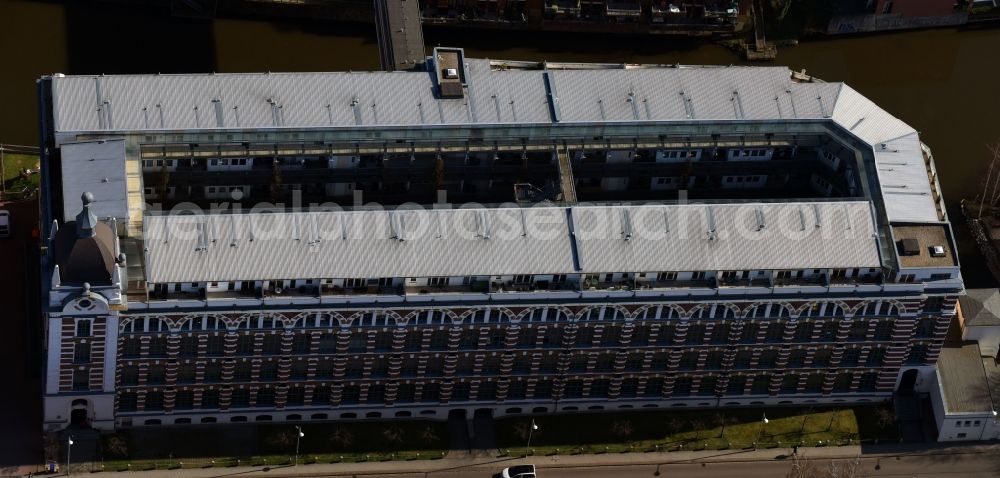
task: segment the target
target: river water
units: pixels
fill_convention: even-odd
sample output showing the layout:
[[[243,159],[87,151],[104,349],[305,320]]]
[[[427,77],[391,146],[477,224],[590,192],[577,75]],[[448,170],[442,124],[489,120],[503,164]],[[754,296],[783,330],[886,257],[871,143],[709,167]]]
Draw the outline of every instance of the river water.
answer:
[[[0,1],[0,143],[37,144],[37,119],[34,80],[40,75],[58,72],[69,74],[207,72],[373,70],[379,67],[373,27],[304,21],[271,21],[224,19],[209,21],[171,18],[164,12],[73,2],[69,5],[12,0]],[[969,288],[996,285],[969,237],[957,207],[959,199],[976,193],[990,157],[987,146],[1000,140],[1000,28],[979,29],[942,29],[804,42],[798,46],[779,49],[777,63],[831,81],[844,81],[918,130],[935,155],[940,180],[959,243],[963,273]],[[504,59],[628,63],[741,64],[740,56],[717,45],[651,37],[528,33],[437,29],[424,32],[428,45],[464,46],[468,56]]]

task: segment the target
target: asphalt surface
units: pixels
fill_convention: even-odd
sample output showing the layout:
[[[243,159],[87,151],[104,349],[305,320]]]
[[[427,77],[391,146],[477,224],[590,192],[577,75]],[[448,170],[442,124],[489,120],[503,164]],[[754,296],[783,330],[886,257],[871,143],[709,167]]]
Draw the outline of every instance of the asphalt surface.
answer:
[[[679,463],[655,465],[634,465],[538,468],[538,478],[548,478],[663,477],[706,478],[710,477],[773,478],[785,477],[795,465],[790,458],[785,460],[742,462]],[[918,477],[922,478],[939,477],[994,478],[1000,476],[1000,456],[993,454],[933,455],[875,458],[862,458],[858,460],[857,477]],[[473,468],[423,473],[366,474],[348,475],[310,475],[315,476],[353,476],[369,478],[383,477],[388,478],[474,478],[497,477],[503,465],[492,467],[478,466]],[[826,470],[833,461],[834,466],[843,466],[854,460],[839,460],[817,459],[815,464]]]
[[[29,316],[28,308],[37,309],[37,274],[26,266],[37,260],[32,232],[37,228],[38,206],[36,201],[0,204],[0,208],[11,212],[12,236],[0,240],[0,331],[0,384],[0,471],[0,476],[35,470],[37,464],[42,462],[41,394],[39,360],[41,342],[39,317],[34,312]]]

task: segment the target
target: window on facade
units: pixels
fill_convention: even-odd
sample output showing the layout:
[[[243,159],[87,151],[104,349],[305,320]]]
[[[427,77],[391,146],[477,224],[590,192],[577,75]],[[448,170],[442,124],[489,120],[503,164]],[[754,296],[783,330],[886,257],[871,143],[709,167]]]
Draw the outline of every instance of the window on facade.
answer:
[[[313,391],[311,404],[315,406],[328,405],[331,399],[331,391],[330,387],[326,386],[317,386]]]
[[[277,380],[278,376],[278,363],[274,361],[267,362],[263,362],[260,366],[260,381],[273,381]]]
[[[747,380],[745,376],[731,376],[727,384],[726,391],[726,395],[743,395],[745,391]]]
[[[195,364],[187,363],[178,366],[177,375],[177,383],[194,383],[196,380],[196,368]]]
[[[690,396],[692,391],[692,378],[684,376],[675,379],[673,389],[672,396],[681,397]]]
[[[91,337],[91,320],[81,320],[76,323],[76,337]]]
[[[152,385],[161,384],[165,383],[165,379],[166,371],[165,366],[161,364],[153,364],[148,366],[147,373],[147,383]]]
[[[145,397],[144,410],[147,411],[156,411],[163,410],[164,400],[164,396],[163,392],[159,391],[148,391]]]
[[[268,388],[262,388],[257,391],[256,396],[256,407],[273,407],[275,403],[275,393],[274,389]]]
[[[714,376],[703,376],[699,384],[697,392],[698,396],[715,396],[718,383],[718,377]]]
[[[760,325],[755,321],[746,320],[742,322],[742,326],[739,341],[742,343],[756,343]]]
[[[563,329],[553,325],[549,325],[546,329],[544,333],[542,345],[547,348],[552,348],[561,347],[563,344]]]
[[[881,366],[884,362],[885,357],[886,353],[886,349],[882,347],[877,347],[870,350],[866,362],[866,366],[872,367],[877,366]]]
[[[590,327],[581,326],[577,326],[575,342],[578,347],[588,347],[592,346],[593,342],[593,329]]]
[[[920,364],[925,362],[928,352],[928,346],[925,344],[919,343],[911,346],[911,347],[906,359],[906,363],[911,364]]]
[[[814,326],[813,322],[805,320],[801,320],[796,324],[795,333],[795,341],[800,342],[807,342],[811,340]]]
[[[783,393],[796,393],[800,377],[801,376],[794,374],[786,374],[782,379],[781,387],[780,391]]]
[[[274,334],[266,335],[263,338],[262,350],[264,354],[271,355],[276,355],[281,353],[281,342],[282,336]]]
[[[209,336],[207,339],[207,344],[206,351],[208,356],[220,356],[224,355],[225,351],[225,337],[217,335],[215,336]]]
[[[74,346],[73,363],[89,363],[91,360],[91,344],[88,342],[77,342]]]
[[[290,378],[293,380],[304,380],[308,378],[308,364],[304,361],[296,361],[291,364],[290,373]]]
[[[194,392],[189,390],[184,390],[176,392],[175,397],[174,408],[178,410],[188,410],[194,408]]]
[[[622,331],[620,326],[606,326],[602,332],[601,337],[601,345],[607,347],[617,347],[621,345],[621,339]]]
[[[824,378],[822,374],[811,374],[806,378],[805,391],[807,393],[818,393],[822,392],[822,387]]]
[[[384,404],[385,400],[385,384],[376,383],[378,384],[373,384],[369,387],[367,397],[367,403],[373,405]]]
[[[724,344],[729,342],[729,335],[730,329],[729,325],[725,323],[720,322],[716,323],[712,330],[711,334],[710,341],[715,344]]]
[[[244,408],[249,407],[250,401],[250,390],[246,389],[237,389],[232,391],[231,398],[231,408]]]
[[[88,369],[77,369],[73,371],[72,382],[72,390],[77,391],[88,390],[90,378]]]
[[[334,373],[334,364],[332,360],[326,359],[328,360],[321,360],[317,363],[316,370],[316,377],[321,379],[332,378]]]
[[[118,410],[122,412],[133,412],[137,410],[137,394],[134,392],[124,392],[119,395],[118,406]]]
[[[850,389],[853,378],[853,374],[849,373],[838,373],[835,378],[833,386],[833,393],[846,393],[850,392]]]
[[[179,350],[179,354],[184,357],[192,357],[198,355],[198,337],[196,336],[189,335],[181,338]]]
[[[714,350],[707,353],[706,358],[704,366],[705,369],[721,369],[723,360],[725,355],[723,351],[718,350]]]
[[[438,402],[440,398],[440,383],[425,383],[422,389],[420,399],[421,402]]]
[[[658,377],[652,377],[647,380],[645,388],[643,394],[644,397],[658,397],[662,396],[664,382],[662,378]]]
[[[697,323],[692,323],[688,328],[686,332],[685,339],[685,344],[694,345],[704,343],[705,325]]]
[[[765,395],[769,394],[770,388],[770,381],[771,377],[768,375],[759,375],[754,377],[751,387],[751,394],[756,395]]]
[[[335,353],[337,348],[337,343],[336,334],[332,333],[324,333],[320,336],[319,345],[319,353],[327,354],[331,353]]]
[[[470,392],[471,388],[469,383],[462,382],[460,383],[455,383],[452,392],[451,401],[468,401],[470,396]],[[551,382],[548,382],[549,389],[551,392]],[[540,381],[536,387],[536,391],[538,386],[542,384]]]
[[[733,367],[740,369],[745,369],[750,367],[753,353],[749,350],[740,350],[736,352],[733,363]]]
[[[137,358],[140,356],[141,344],[140,340],[136,337],[130,337],[124,339],[122,345],[122,354],[124,358]]]
[[[634,378],[630,378],[622,381],[619,391],[619,397],[624,398],[633,398],[637,396],[638,386],[638,379]]]
[[[301,387],[293,387],[289,388],[286,394],[286,406],[292,407],[296,406],[300,406],[304,405],[305,390]]]
[[[878,322],[875,328],[875,340],[880,341],[887,341],[891,340],[892,333],[894,325],[893,321],[883,320]]]
[[[851,323],[848,334],[848,341],[865,341],[867,335],[869,323],[865,320],[856,318]]]
[[[797,349],[791,351],[788,356],[787,367],[797,368],[803,366],[805,362],[806,355],[806,351],[801,349]]]
[[[771,342],[779,342],[783,341],[785,324],[780,321],[776,321],[768,324],[766,335],[766,341]]]
[[[915,334],[917,338],[929,338],[933,336],[934,331],[936,323],[936,319],[932,318],[921,318],[918,322],[915,329]]]
[[[244,361],[242,362],[236,362],[234,369],[234,380],[239,381],[251,381],[252,365],[249,361]]]
[[[392,350],[394,340],[392,332],[388,331],[381,331],[376,334],[375,341],[375,347],[376,351],[388,351]]]
[[[130,386],[137,385],[138,381],[139,371],[137,366],[133,365],[127,365],[122,367],[121,376],[121,384],[125,386]]]
[[[296,354],[308,354],[310,351],[310,341],[311,337],[309,334],[301,333],[293,336],[292,345],[292,352]]]
[[[778,351],[774,349],[768,349],[761,352],[759,357],[758,364],[758,368],[773,368],[776,366],[778,355]]]
[[[877,377],[877,373],[871,372],[867,373],[863,373],[860,378],[858,387],[859,391],[866,392],[872,392],[876,390]]]
[[[344,387],[341,396],[341,404],[349,405],[358,404],[360,401],[360,387],[356,385],[348,385]]]
[[[610,385],[610,381],[607,379],[595,379],[591,384],[589,394],[589,398],[607,398],[609,395]]]
[[[578,398],[582,398],[583,394],[583,381],[578,379],[570,380],[565,382],[563,394],[563,398],[569,399]]]
[[[595,371],[597,372],[608,373],[614,371],[616,355],[613,353],[603,353],[598,356],[595,366]]]
[[[149,357],[167,357],[167,341],[166,337],[152,337],[149,342]]]
[[[680,370],[693,370],[698,366],[698,360],[699,352],[686,352],[682,354],[679,365]]]
[[[832,349],[820,349],[815,351],[813,358],[812,365],[814,367],[827,367],[830,365],[832,356]]]
[[[400,374],[405,377],[414,377],[417,375],[418,365],[418,358],[414,356],[408,356],[403,359],[401,363],[401,367]],[[496,367],[499,368],[499,361],[497,358],[496,363]]]
[[[422,330],[411,330],[406,333],[404,343],[404,350],[411,351],[417,351],[421,350],[422,346],[422,336],[423,338]]]
[[[659,345],[672,345],[674,338],[675,327],[672,325],[664,324],[660,324],[657,331],[656,344]]]
[[[430,350],[435,350],[439,351],[448,349],[448,340],[450,335],[449,330],[445,329],[440,329],[432,332],[430,339]]]
[[[822,325],[820,336],[820,341],[825,342],[834,342],[836,341],[839,325],[836,321],[829,320]]]
[[[204,381],[209,383],[214,382],[220,382],[222,378],[222,365],[216,362],[205,364]]]
[[[251,335],[244,334],[239,336],[237,340],[237,344],[236,353],[239,355],[252,355],[254,352],[254,337],[255,336]]]
[[[587,364],[589,359],[588,355],[575,355],[571,357],[569,370],[573,373],[581,373],[586,372],[587,368]]]
[[[861,350],[855,347],[853,348],[848,348],[843,351],[840,363],[839,365],[842,367],[854,367],[858,365],[860,357]]]

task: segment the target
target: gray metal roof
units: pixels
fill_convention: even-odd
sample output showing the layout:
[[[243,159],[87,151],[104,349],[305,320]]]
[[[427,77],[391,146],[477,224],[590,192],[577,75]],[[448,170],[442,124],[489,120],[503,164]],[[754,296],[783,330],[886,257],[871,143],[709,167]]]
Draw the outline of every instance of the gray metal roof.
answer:
[[[996,288],[981,288],[979,289],[967,289],[965,295],[959,297],[961,312],[964,319],[964,326],[996,326],[1000,325],[1000,291]]]
[[[878,267],[879,261],[868,202],[823,202],[809,203],[648,206],[599,206],[328,212],[187,216],[149,216],[145,217],[146,281],[156,283],[275,279],[407,277],[669,271]],[[766,227],[757,230],[761,219]],[[712,227],[716,237],[708,237]]]
[[[873,147],[888,219],[892,222],[935,222],[939,221],[916,131],[843,83],[794,83],[786,67],[663,67],[532,70],[494,69],[488,60],[467,60],[467,89],[465,99],[437,99],[431,72],[368,72],[86,76],[61,76],[52,78],[54,123],[56,132],[122,132],[275,128],[344,128],[429,125],[510,124],[599,123],[623,121],[700,122],[734,121],[831,120]],[[545,84],[549,75],[552,97]]]
[[[985,413],[995,409],[991,393],[991,379],[995,383],[999,377],[996,366],[991,358],[983,359],[977,342],[966,342],[961,345],[942,347],[937,364],[938,374],[947,412],[954,413]]]
[[[61,149],[61,165],[63,196],[63,221],[72,221],[82,209],[81,195],[85,192],[92,192],[96,201],[90,206],[96,216],[102,217],[128,218],[128,199],[126,179],[125,142],[121,138],[108,140],[90,141],[64,144]]]
[[[758,270],[825,268],[878,267],[879,261],[870,206],[867,202],[829,202],[825,203],[789,203],[653,206],[573,207],[573,218],[583,270],[593,272],[638,271]]]

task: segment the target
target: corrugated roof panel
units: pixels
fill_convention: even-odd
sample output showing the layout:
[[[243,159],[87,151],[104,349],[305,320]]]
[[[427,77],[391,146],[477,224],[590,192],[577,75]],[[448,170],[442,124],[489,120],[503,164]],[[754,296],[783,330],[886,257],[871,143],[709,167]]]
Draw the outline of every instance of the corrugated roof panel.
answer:
[[[788,203],[658,206],[577,207],[572,212],[584,269],[588,273],[618,272],[828,268],[874,267],[879,265],[878,251],[872,235],[872,220],[867,202],[833,202],[829,203]],[[757,229],[757,210],[764,216],[764,229]],[[633,232],[626,241],[627,231]]]
[[[874,147],[877,170],[881,191],[886,207],[886,213],[890,222],[937,222],[939,219],[920,145],[918,134],[915,132],[903,137],[884,143],[885,147],[880,143]]]
[[[62,145],[61,167],[63,190],[63,221],[73,220],[82,209],[81,196],[86,192],[93,193],[95,200],[92,208],[96,216],[100,218],[114,217],[120,219],[128,218],[128,208],[125,163],[125,140],[118,139],[69,143]]]
[[[915,131],[912,127],[899,120],[847,85],[843,85],[840,95],[833,113],[833,119],[847,129],[865,141],[873,145],[909,134]]]

